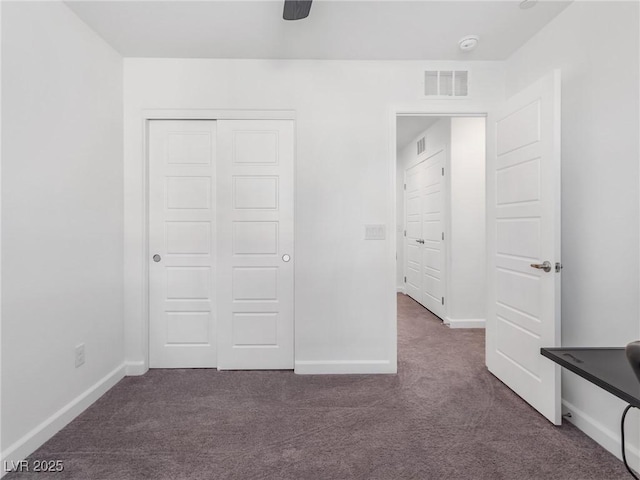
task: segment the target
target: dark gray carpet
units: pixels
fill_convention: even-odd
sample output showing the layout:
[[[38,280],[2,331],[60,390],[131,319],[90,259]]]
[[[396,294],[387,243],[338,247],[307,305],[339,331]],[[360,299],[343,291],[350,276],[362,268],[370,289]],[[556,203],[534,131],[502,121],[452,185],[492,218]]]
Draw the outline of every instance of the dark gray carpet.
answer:
[[[484,336],[481,330],[450,330],[411,299],[399,295],[399,374],[358,376],[302,376],[287,372],[218,372],[214,370],[154,370],[141,377],[127,377],[35,453],[31,459],[61,459],[66,467],[62,474],[40,474],[37,478],[68,479],[297,479],[435,479],[519,479],[622,479],[628,476],[620,462],[571,425],[553,427],[484,368]],[[12,473],[6,479],[33,478],[38,475]]]

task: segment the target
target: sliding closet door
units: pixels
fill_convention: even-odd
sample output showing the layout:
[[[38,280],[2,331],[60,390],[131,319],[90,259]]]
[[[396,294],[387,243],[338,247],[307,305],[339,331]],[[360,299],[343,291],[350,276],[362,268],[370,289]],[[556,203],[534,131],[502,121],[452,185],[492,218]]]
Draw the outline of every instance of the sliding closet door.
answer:
[[[149,134],[149,308],[150,315],[149,336],[150,368],[215,367],[217,346],[215,312],[215,223],[216,121],[171,121],[150,121]]]
[[[217,173],[218,277],[218,369],[294,369],[294,321],[293,298],[294,257],[293,244],[293,192],[294,176],[293,168],[294,150],[293,121],[283,120],[266,121],[222,120],[218,122],[218,168]]]

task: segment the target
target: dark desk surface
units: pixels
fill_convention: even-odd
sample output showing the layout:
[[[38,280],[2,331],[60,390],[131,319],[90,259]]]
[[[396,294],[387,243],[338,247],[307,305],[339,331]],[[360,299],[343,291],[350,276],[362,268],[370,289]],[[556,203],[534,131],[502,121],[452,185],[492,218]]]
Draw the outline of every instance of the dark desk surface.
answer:
[[[546,357],[634,406],[640,407],[640,382],[635,375],[626,357],[625,348],[541,348],[541,354]]]

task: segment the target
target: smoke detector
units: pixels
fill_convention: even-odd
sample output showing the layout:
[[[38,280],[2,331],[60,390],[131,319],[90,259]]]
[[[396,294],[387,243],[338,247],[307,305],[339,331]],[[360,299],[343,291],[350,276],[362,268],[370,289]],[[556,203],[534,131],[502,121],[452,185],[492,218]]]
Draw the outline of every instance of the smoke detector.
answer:
[[[537,4],[537,0],[522,0],[519,5],[520,8],[523,9],[529,9],[533,7]]]
[[[459,40],[459,47],[462,51],[467,52],[474,50],[477,46],[479,42],[479,37],[475,35],[466,36]]]

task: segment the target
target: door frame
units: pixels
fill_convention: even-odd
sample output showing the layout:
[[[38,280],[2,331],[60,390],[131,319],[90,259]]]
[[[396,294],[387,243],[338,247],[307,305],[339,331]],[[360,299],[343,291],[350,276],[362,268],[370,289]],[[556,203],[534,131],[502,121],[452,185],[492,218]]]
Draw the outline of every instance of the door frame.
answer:
[[[481,102],[470,104],[468,103],[442,106],[442,102],[435,103],[430,105],[423,102],[410,104],[392,105],[389,109],[388,119],[389,143],[389,175],[391,187],[391,193],[389,218],[394,233],[389,243],[388,260],[391,272],[389,289],[394,292],[394,319],[389,334],[390,342],[389,349],[393,354],[392,358],[397,358],[397,299],[395,295],[397,291],[397,257],[398,243],[396,229],[398,224],[397,211],[397,151],[396,147],[397,139],[397,118],[405,116],[454,117],[485,117],[485,134],[486,138],[485,147],[485,186],[488,182],[488,174],[493,163],[493,156],[496,146],[489,140],[493,137],[497,102]],[[486,218],[486,252],[490,252],[490,240],[488,218]],[[449,277],[447,277],[445,288],[445,297],[448,296]],[[485,208],[487,205],[489,197],[485,192]],[[489,255],[487,255],[486,264],[488,270]]]
[[[141,346],[143,354],[143,365],[127,365],[127,375],[142,375],[149,369],[150,294],[149,287],[149,196],[149,130],[150,122],[156,120],[289,120],[293,121],[294,139],[293,179],[294,193],[294,245],[295,239],[296,211],[295,207],[297,194],[297,169],[296,165],[297,151],[297,139],[296,110],[251,110],[229,109],[144,109],[141,117],[143,137],[142,154],[142,187],[143,195],[141,199],[142,207],[142,227],[143,235],[139,245],[143,260],[141,267],[141,283],[142,303],[141,307],[142,319]],[[295,361],[296,328],[295,263],[294,265],[294,297],[293,301],[294,323],[294,359]]]

